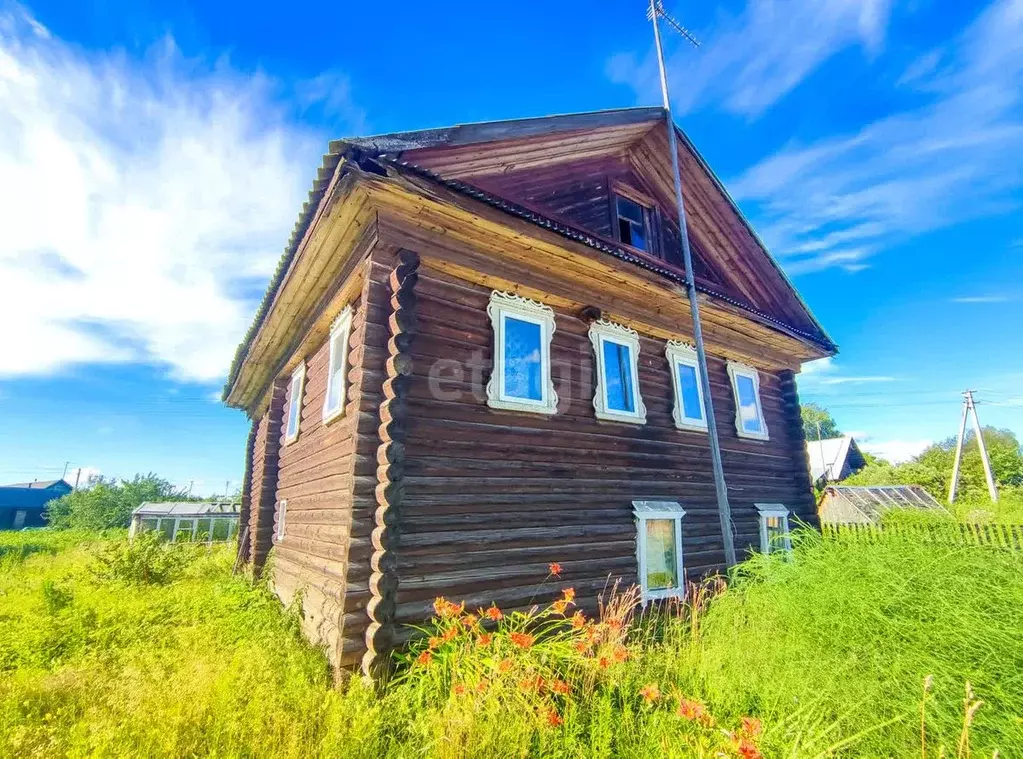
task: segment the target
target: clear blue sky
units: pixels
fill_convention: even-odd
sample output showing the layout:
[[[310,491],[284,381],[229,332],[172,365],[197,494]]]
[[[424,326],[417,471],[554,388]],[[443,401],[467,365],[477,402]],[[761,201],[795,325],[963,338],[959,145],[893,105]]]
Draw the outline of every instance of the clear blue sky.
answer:
[[[339,3],[41,2],[21,5],[0,2],[0,482],[60,476],[65,462],[116,477],[151,470],[207,494],[238,486],[247,422],[216,401],[228,363],[280,253],[330,137],[658,103],[643,0],[494,3],[393,3],[349,8]],[[861,434],[869,448],[902,457],[955,432],[962,388],[979,388],[983,422],[1023,432],[1023,215],[1023,0],[984,3],[866,0],[740,1],[719,3],[665,2],[704,42],[698,51],[669,38],[669,60],[680,122],[728,186],[842,350],[838,357],[808,370],[801,379],[802,397],[827,404],[845,430]]]

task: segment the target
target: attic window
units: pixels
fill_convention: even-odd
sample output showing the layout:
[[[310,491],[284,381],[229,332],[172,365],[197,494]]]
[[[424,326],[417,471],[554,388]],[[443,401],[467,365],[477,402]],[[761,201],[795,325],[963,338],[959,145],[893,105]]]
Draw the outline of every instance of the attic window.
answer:
[[[615,198],[618,238],[622,243],[649,252],[651,248],[650,241],[650,225],[649,221],[651,209],[620,194],[616,193]]]

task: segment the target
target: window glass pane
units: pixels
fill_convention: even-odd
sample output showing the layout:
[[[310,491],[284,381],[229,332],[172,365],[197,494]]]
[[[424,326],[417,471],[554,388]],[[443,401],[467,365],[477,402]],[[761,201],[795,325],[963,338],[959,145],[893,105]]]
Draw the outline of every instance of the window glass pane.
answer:
[[[632,223],[632,239],[630,244],[642,250],[646,251],[648,247],[646,236],[646,228],[644,224],[638,224]]]
[[[646,538],[646,584],[648,590],[659,590],[678,587],[677,564],[675,532],[675,520],[655,520],[645,520]]]
[[[680,363],[678,367],[679,373],[680,391],[683,407],[683,416],[688,419],[703,420],[703,412],[700,401],[696,368],[689,365]]]
[[[541,325],[507,316],[504,322],[504,394],[509,397],[542,401]]]
[[[749,376],[737,374],[736,381],[739,396],[738,401],[743,429],[749,432],[762,432],[762,426],[757,405],[755,384]]]
[[[291,396],[289,402],[288,416],[286,436],[292,438],[297,434],[299,421],[301,396],[300,389],[301,382],[298,376],[293,381],[291,387]]]
[[[644,209],[638,204],[618,195],[617,200],[617,207],[619,217],[630,220],[641,226],[644,224]]]
[[[179,520],[178,525],[177,532],[175,536],[175,542],[187,542],[191,540],[194,527],[194,522],[191,520]]]
[[[228,539],[229,527],[229,520],[223,519],[218,519],[213,521],[212,532],[212,539],[215,541],[223,541]]]
[[[169,540],[172,538],[175,521],[174,519],[160,519],[159,529],[165,539]]]
[[[327,405],[329,410],[333,411],[339,409],[342,403],[342,394],[344,387],[344,379],[343,372],[346,347],[343,330],[332,339],[331,354],[332,359],[329,372]]]
[[[606,398],[608,409],[613,410],[634,413],[635,409],[631,369],[631,352],[629,346],[616,343],[605,339],[602,343],[606,385]]]
[[[211,519],[201,519],[197,521],[196,536],[195,534],[196,540],[205,541],[209,539],[211,526]]]
[[[237,534],[239,526],[239,520],[231,520],[229,527],[229,539],[232,538]]]
[[[151,531],[157,529],[158,523],[159,525],[159,520],[155,519],[143,519],[141,522],[141,531]]]

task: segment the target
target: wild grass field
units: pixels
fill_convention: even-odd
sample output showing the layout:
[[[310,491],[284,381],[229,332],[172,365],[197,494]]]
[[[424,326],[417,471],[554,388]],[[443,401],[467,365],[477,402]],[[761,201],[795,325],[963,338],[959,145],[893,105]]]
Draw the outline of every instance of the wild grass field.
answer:
[[[138,542],[128,550],[124,534],[40,531],[0,535],[0,756],[433,757],[777,756],[932,757],[1023,756],[1023,554],[990,548],[926,544],[906,533],[875,542],[797,534],[793,557],[757,557],[745,563],[722,593],[706,587],[669,612],[634,614],[626,591],[607,604],[600,618],[580,617],[570,597],[527,615],[496,609],[463,609],[454,598],[437,602],[438,617],[379,698],[358,679],[335,689],[323,654],[303,642],[298,631],[298,609],[284,610],[260,584],[231,574],[232,549]]]

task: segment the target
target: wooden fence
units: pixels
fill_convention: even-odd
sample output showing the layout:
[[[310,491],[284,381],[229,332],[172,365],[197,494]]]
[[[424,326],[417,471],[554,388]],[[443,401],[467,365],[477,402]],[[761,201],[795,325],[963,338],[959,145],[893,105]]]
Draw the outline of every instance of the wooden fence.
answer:
[[[1004,524],[940,523],[932,524],[899,523],[882,526],[869,524],[821,524],[823,535],[827,538],[857,539],[871,542],[880,540],[883,535],[902,535],[915,537],[930,543],[952,545],[974,545],[1014,551],[1023,551],[1023,524]]]

